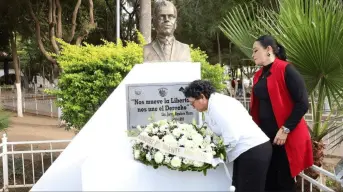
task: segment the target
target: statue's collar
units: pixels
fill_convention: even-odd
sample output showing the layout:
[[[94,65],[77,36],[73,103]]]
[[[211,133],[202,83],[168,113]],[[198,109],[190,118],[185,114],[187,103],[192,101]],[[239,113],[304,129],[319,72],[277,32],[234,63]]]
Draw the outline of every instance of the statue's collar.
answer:
[[[157,37],[157,41],[158,40],[160,44],[165,44],[163,45],[168,44],[172,45],[175,39],[174,36],[167,36],[169,37],[163,36],[165,37]]]

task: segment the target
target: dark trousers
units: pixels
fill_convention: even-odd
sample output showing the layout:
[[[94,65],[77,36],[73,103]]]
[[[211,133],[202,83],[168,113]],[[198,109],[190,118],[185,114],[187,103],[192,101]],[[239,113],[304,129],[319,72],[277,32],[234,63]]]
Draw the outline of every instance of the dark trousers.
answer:
[[[235,186],[236,190],[235,192],[265,192],[265,184],[266,180],[267,172],[270,162],[272,154],[272,147],[269,141],[259,145],[243,153],[234,161],[233,174],[233,186]]]
[[[292,178],[290,170],[289,162],[287,156],[286,151],[284,146],[273,145],[273,151],[271,160],[267,175],[266,186],[266,191],[269,192],[294,192],[296,191],[295,182],[294,178]]]

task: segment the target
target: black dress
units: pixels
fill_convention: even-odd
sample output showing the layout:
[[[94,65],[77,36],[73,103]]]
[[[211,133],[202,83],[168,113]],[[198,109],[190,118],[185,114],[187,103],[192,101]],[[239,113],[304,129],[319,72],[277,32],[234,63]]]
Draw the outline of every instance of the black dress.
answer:
[[[295,192],[295,182],[291,175],[289,164],[284,145],[280,146],[273,144],[273,152],[270,166],[268,170],[266,184],[266,191]],[[288,128],[292,131],[296,126],[307,111],[309,105],[307,92],[305,86],[304,81],[293,65],[289,64],[285,70],[285,81],[290,94],[295,104],[292,113],[285,123],[284,126]],[[254,87],[254,94],[259,101],[259,115],[260,127],[266,135],[270,138],[270,142],[273,143],[273,141],[279,128],[276,121],[269,96],[267,86],[267,82],[268,76],[272,75],[269,71],[272,64],[263,67],[263,72],[259,80]]]

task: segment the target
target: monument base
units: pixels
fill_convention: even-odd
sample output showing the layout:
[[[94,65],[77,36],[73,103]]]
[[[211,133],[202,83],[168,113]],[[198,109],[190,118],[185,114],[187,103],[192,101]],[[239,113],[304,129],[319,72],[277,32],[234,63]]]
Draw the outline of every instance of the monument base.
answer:
[[[157,170],[134,161],[131,146],[126,132],[127,126],[126,84],[149,83],[189,82],[201,78],[201,68],[200,63],[184,63],[137,64],[130,72],[104,103],[75,137],[65,150],[61,154],[32,188],[31,191],[88,191],[141,190],[165,190],[172,191],[179,190],[188,191],[221,190],[228,191],[230,185],[224,169],[219,167],[215,170],[208,171],[208,176],[205,177],[201,172],[178,172],[162,168]]]

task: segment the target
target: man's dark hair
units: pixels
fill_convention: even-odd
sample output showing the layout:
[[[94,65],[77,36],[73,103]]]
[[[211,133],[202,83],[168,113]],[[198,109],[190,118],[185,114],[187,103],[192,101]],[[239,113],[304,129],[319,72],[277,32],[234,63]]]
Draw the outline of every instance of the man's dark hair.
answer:
[[[205,80],[195,80],[188,85],[183,92],[186,98],[192,97],[196,99],[200,99],[202,94],[204,95],[206,99],[209,99],[211,94],[217,91],[215,89],[213,86],[209,81]]]

